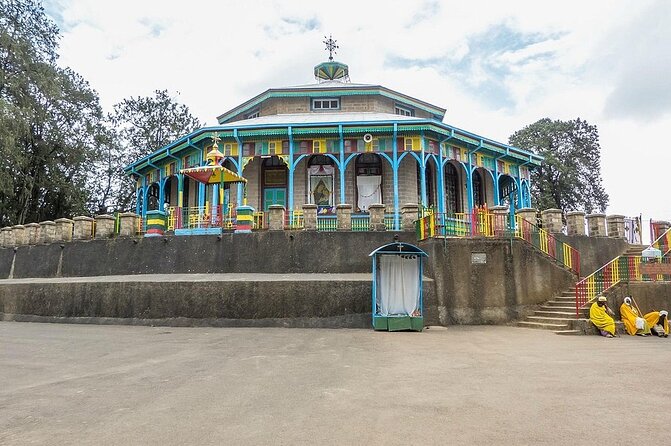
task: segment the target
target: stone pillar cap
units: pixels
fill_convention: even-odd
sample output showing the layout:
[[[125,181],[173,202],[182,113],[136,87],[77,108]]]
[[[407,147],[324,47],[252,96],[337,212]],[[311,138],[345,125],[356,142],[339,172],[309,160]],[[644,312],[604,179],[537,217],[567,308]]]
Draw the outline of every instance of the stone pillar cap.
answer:
[[[550,213],[560,213],[564,212],[560,209],[555,208],[551,208],[549,209],[548,209],[541,211],[541,214]]]
[[[110,219],[114,220],[115,218],[114,216],[107,214],[103,214],[99,215],[96,215],[95,218],[96,220],[101,219]]]
[[[585,212],[581,211],[569,211],[571,212],[567,212],[566,215],[567,216],[581,215],[584,216],[585,214]]]
[[[344,204],[338,204],[336,205],[336,209],[350,209],[352,208],[352,204],[348,204],[342,203]]]
[[[32,222],[34,223],[29,223],[24,226],[26,227],[37,227],[41,226],[37,223],[36,223]]]
[[[504,205],[498,205],[488,208],[493,211],[494,210],[508,210],[509,208],[508,206]]]
[[[385,208],[386,206],[384,204],[380,203],[376,203],[375,204],[371,204],[367,207],[370,209],[371,208]]]
[[[76,216],[72,219],[75,221],[93,221],[94,219],[90,217],[86,216]]]
[[[11,229],[22,229],[26,228],[22,225],[15,225],[11,227],[13,228]]]
[[[602,217],[606,217],[606,214],[602,213],[592,213],[594,214],[590,214],[586,215],[587,218]]]
[[[614,214],[615,215],[611,215],[607,216],[607,219],[624,219],[625,217],[624,215]]]
[[[254,208],[252,206],[248,205],[240,205],[235,208],[238,210],[242,209],[243,210],[252,210],[253,212]],[[134,213],[133,215],[135,215]]]
[[[282,205],[270,205],[269,208],[269,210],[279,210],[277,209],[285,210],[285,207]]]
[[[139,215],[135,213],[131,212],[126,212],[119,214],[121,218],[122,217],[139,217]]]
[[[73,223],[73,220],[66,218],[60,218],[55,220],[56,223]],[[42,222],[45,223],[47,222]],[[40,224],[42,224],[41,222]]]
[[[318,206],[316,204],[306,203],[302,205],[303,210],[304,209],[316,209]]]
[[[0,230],[5,231],[11,231],[12,229],[12,227],[4,227]]]
[[[406,204],[402,204],[401,207],[417,207],[418,209],[419,205],[416,203],[404,203]]]
[[[653,223],[671,225],[671,223],[667,221],[661,220],[652,220],[651,222]]]
[[[55,225],[55,222],[53,221],[45,221],[38,223],[42,226],[43,225]],[[61,220],[68,220],[66,219],[58,219]]]

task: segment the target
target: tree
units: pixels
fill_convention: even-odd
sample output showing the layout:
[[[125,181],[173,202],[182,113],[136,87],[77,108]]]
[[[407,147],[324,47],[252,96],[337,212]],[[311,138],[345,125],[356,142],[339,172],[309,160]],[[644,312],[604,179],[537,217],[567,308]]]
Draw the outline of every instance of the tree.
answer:
[[[166,90],[156,90],[154,96],[146,97],[132,97],[116,104],[108,119],[117,136],[107,134],[107,141],[116,140],[116,142],[104,146],[103,157],[96,165],[95,174],[102,186],[95,195],[95,207],[102,209],[110,207],[118,209],[126,209],[134,205],[135,195],[135,183],[123,174],[123,167],[157,150],[200,127],[200,121],[191,114],[188,107],[175,101]]]
[[[583,211],[590,213],[596,210],[604,212],[610,200],[602,185],[600,166],[600,147],[597,127],[579,118],[569,121],[552,120],[544,118],[514,133],[508,141],[512,145],[542,155],[545,159],[542,165],[531,172],[531,192],[535,206],[542,209],[557,208],[566,211]]]
[[[58,33],[57,27],[46,15],[39,2],[32,0],[4,0],[0,5],[0,224],[13,224],[50,219],[84,212],[87,200],[86,171],[95,155],[94,142],[101,123],[102,114],[96,93],[81,76],[71,70],[56,66]]]

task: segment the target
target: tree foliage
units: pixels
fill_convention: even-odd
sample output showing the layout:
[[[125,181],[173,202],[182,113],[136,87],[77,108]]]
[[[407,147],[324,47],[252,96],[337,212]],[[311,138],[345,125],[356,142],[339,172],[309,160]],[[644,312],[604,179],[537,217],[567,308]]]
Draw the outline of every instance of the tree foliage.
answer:
[[[109,116],[109,122],[112,127],[108,130],[101,148],[102,158],[96,163],[96,167],[92,172],[93,180],[97,180],[93,207],[102,210],[107,208],[128,209],[134,205],[135,195],[135,183],[123,174],[123,167],[159,149],[201,126],[199,120],[191,115],[188,107],[175,101],[166,90],[157,90],[152,97],[131,97],[115,105],[113,111]]]
[[[552,120],[544,118],[514,133],[508,141],[512,145],[546,157],[543,164],[531,172],[531,191],[534,205],[542,209],[557,208],[567,211],[583,211],[590,213],[596,210],[604,212],[610,200],[602,185],[600,166],[600,147],[597,127],[579,118],[570,121]]]
[[[55,218],[85,211],[86,200],[86,166],[95,155],[92,151],[102,116],[97,95],[83,78],[71,70],[56,65],[57,53],[58,29],[46,15],[39,3],[33,0],[4,0],[0,5],[0,215],[1,224],[14,224]]]

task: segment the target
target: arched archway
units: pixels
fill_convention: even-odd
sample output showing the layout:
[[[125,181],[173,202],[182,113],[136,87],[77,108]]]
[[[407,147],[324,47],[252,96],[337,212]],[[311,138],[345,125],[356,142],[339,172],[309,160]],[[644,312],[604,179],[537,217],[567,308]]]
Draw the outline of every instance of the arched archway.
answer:
[[[307,203],[316,204],[320,210],[326,208],[331,209],[335,204],[334,198],[335,186],[335,164],[332,158],[325,155],[318,154],[312,156],[308,159],[307,166],[308,173],[307,178]]]
[[[261,166],[261,176],[262,204],[264,211],[267,211],[271,205],[278,205],[287,206],[287,186],[288,168],[282,159],[274,155],[263,159]]]
[[[462,191],[460,178],[458,170],[452,162],[445,163],[444,171],[445,193],[445,198],[446,204],[445,213],[452,214],[463,212],[462,203]]]
[[[512,198],[512,203],[517,209],[518,203],[517,184],[511,176],[503,174],[505,175],[500,175],[498,182],[499,198],[499,203],[502,205],[510,205]]]
[[[429,156],[426,161],[424,179],[424,185],[426,192],[426,207],[431,208],[437,208],[436,187],[436,164],[434,158]],[[422,204],[421,181],[421,168],[418,162],[417,175],[417,202]]]
[[[367,211],[370,204],[382,203],[382,182],[383,178],[382,171],[382,160],[380,156],[374,153],[361,153],[355,160],[355,173],[356,193],[357,199],[356,204],[358,211]]]
[[[158,183],[153,183],[148,187],[147,198],[147,210],[158,210],[159,206],[159,197],[160,191]]]
[[[484,182],[482,177],[479,171],[475,170],[472,175],[472,180],[471,180],[473,192],[473,206],[476,207],[484,206],[486,203],[486,199],[484,187]]]

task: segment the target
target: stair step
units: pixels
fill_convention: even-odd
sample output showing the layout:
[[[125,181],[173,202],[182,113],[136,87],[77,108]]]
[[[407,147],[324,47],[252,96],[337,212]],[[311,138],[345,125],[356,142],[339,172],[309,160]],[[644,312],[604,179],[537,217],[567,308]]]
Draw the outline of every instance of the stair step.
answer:
[[[568,295],[564,295],[558,296],[553,300],[575,300],[575,294],[570,294]]]
[[[567,328],[567,325],[565,324],[541,323],[537,322],[519,321],[521,322],[517,322],[517,327],[532,328],[550,330],[562,330]]]
[[[536,316],[531,316],[527,317],[527,322],[533,322],[553,324],[565,324],[567,327],[572,319],[565,317],[558,317]]]
[[[575,319],[576,315],[575,311],[544,311],[536,310],[533,316],[552,317],[560,317],[570,319]]]
[[[571,306],[565,305],[564,306],[556,305],[550,306],[552,305],[544,305],[539,308],[539,310],[544,311],[571,311],[571,310],[575,311],[575,305]]]
[[[554,307],[559,306],[559,307],[570,306],[572,303],[574,307],[575,305],[575,299],[571,301],[569,300],[554,300],[546,302],[545,305],[548,306]]]
[[[578,330],[558,330],[554,332],[556,333],[554,334],[569,336],[574,335],[578,335],[582,333]]]

